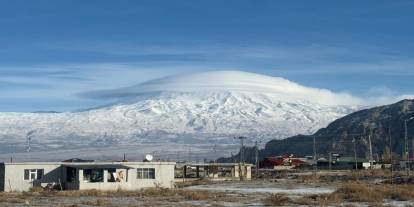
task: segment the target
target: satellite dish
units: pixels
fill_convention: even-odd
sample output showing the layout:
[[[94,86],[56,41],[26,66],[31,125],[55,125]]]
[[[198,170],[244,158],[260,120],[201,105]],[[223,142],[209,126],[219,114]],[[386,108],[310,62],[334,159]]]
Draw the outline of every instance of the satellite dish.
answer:
[[[148,153],[145,157],[145,160],[148,161],[152,161],[153,160],[153,156],[149,154]]]

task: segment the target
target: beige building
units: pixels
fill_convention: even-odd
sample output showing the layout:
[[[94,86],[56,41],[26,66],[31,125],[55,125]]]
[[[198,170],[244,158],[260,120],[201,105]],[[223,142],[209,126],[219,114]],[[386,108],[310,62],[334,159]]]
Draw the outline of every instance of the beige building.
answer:
[[[153,187],[174,188],[174,170],[175,162],[27,162],[25,163],[0,163],[0,191],[27,191],[36,186],[49,187],[53,186],[65,190],[84,190],[88,189],[109,190],[115,190],[119,189],[126,190],[134,190]]]
[[[179,178],[200,178],[214,180],[251,180],[251,172],[252,164],[228,163],[181,163],[176,165],[176,176]]]

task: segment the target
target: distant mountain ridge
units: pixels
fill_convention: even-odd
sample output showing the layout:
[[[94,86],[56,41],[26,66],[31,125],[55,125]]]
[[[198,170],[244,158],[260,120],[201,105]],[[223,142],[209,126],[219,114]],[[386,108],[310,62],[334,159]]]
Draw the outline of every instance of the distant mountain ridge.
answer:
[[[368,157],[369,146],[368,135],[371,130],[371,136],[374,158],[387,158],[387,149],[389,146],[391,136],[391,148],[392,152],[401,156],[404,149],[405,140],[404,137],[404,120],[414,117],[414,100],[407,99],[390,105],[376,107],[355,112],[336,120],[329,124],[326,128],[322,128],[312,135],[299,135],[279,140],[272,140],[266,143],[265,148],[260,151],[260,158],[286,154],[292,154],[299,156],[313,155],[313,139],[315,136],[317,153],[326,156],[329,152],[347,155],[354,155],[353,139],[356,139],[357,153],[359,157]],[[410,152],[413,156],[414,134],[414,120],[407,123]],[[246,157],[250,162],[254,162],[255,153],[253,148],[249,148],[246,153]],[[229,162],[229,158],[221,160]],[[234,157],[237,159],[238,155]]]

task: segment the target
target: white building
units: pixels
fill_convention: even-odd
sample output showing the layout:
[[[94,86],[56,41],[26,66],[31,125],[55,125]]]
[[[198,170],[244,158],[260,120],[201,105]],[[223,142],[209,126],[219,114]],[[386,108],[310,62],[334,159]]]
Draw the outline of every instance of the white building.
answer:
[[[155,187],[170,188],[174,188],[174,170],[175,162],[26,162],[24,163],[0,163],[0,191],[27,191],[36,186],[40,186],[44,187],[48,185],[52,185],[67,190],[84,190],[88,189],[107,190],[115,190],[119,189],[126,190],[135,190],[143,188]]]

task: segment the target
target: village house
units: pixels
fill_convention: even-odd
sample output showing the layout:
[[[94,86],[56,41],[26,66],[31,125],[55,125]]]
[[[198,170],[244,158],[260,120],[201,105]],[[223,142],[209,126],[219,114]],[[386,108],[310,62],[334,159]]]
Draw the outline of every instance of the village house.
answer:
[[[262,169],[263,168],[278,170],[288,170],[297,168],[301,168],[303,167],[312,165],[313,160],[312,159],[307,157],[301,158],[295,157],[292,155],[283,155],[285,156],[267,157],[264,160],[260,161],[259,165]]]
[[[251,172],[252,164],[242,163],[244,164],[238,163],[178,163],[176,166],[176,178],[187,178],[202,179],[206,179],[215,181],[222,180],[251,180]]]
[[[0,191],[27,191],[34,187],[40,187],[53,186],[65,190],[85,190],[89,189],[106,190],[134,190],[153,187],[174,188],[174,170],[175,162],[101,162],[87,161],[85,162],[44,162],[0,163]]]

